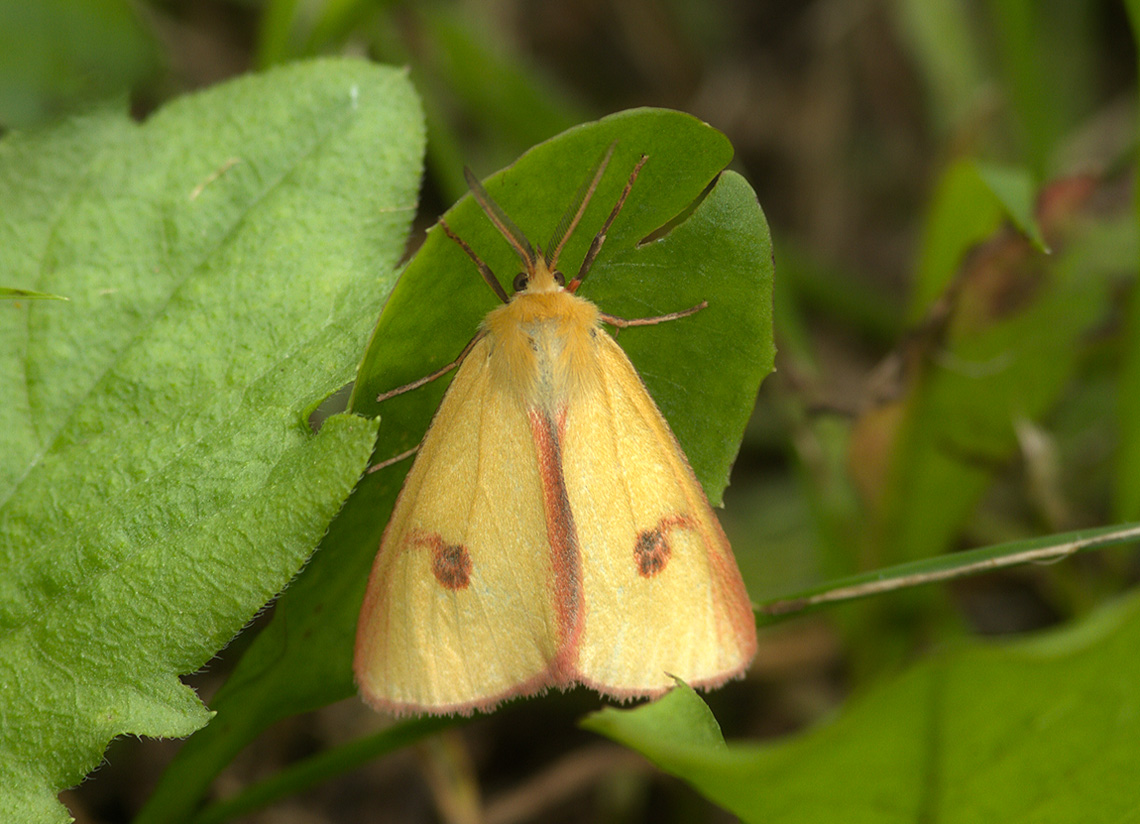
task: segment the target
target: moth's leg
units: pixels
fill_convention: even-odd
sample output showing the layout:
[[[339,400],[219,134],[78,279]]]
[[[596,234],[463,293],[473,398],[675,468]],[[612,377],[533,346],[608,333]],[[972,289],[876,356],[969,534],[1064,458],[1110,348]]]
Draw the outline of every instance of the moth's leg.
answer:
[[[606,239],[608,231],[622,208],[643,166],[648,159],[647,155],[642,155],[632,171],[625,186],[607,219],[589,247],[576,278],[567,287],[568,291],[574,292],[588,272]],[[632,319],[626,319],[600,312],[599,317],[602,321],[619,329],[634,326],[646,326],[687,317],[707,307],[707,300],[688,309],[653,317]]]
[[[421,443],[406,451],[369,467],[365,470],[365,474],[369,474],[381,470],[401,461],[416,454],[422,445],[422,440]]]
[[[701,303],[687,309],[663,315],[644,318],[626,319],[604,313],[599,313],[600,320],[619,329],[628,327],[653,325],[679,319],[690,316],[708,307],[708,301],[702,301]]]
[[[455,360],[432,373],[417,380],[377,395],[377,402],[382,402],[391,398],[419,388],[446,374],[460,365],[475,344],[483,336],[479,334],[470,341]]]

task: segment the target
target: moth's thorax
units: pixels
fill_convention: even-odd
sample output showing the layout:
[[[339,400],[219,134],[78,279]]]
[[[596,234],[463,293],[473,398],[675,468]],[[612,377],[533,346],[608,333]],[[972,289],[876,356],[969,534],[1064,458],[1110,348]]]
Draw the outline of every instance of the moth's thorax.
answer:
[[[496,386],[517,395],[527,407],[541,407],[553,413],[575,395],[596,385],[598,364],[594,352],[594,335],[599,334],[598,311],[594,304],[562,288],[540,262],[540,270],[532,274],[527,289],[515,295],[509,303],[490,312],[483,321],[483,328],[490,339],[490,359]]]

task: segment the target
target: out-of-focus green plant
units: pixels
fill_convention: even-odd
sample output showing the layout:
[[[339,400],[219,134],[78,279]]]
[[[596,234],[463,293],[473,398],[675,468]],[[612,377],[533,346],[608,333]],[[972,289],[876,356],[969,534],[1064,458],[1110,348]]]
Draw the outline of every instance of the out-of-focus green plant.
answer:
[[[746,821],[977,819],[1117,820],[1138,804],[1131,776],[1139,714],[1129,653],[1137,632],[1134,553],[1115,550],[1003,572],[1008,588],[1029,593],[1052,629],[994,643],[976,637],[993,612],[971,608],[966,584],[904,588],[1029,559],[1054,559],[1121,529],[1080,527],[1140,518],[1140,220],[1126,190],[1135,187],[1137,94],[1115,101],[1103,92],[1115,5],[1077,0],[899,0],[843,15],[844,4],[814,4],[792,30],[859,53],[867,74],[844,75],[847,90],[890,111],[906,81],[874,89],[875,55],[851,32],[897,37],[923,96],[905,103],[928,157],[922,179],[906,181],[907,295],[865,283],[855,253],[820,249],[776,225],[775,314],[782,356],[743,447],[780,460],[734,479],[724,520],[752,593],[780,611],[810,607],[831,628],[851,702],[806,714],[812,729],[771,742],[724,741],[709,707],[683,686],[655,705],[589,715],[584,726],[638,751]],[[106,662],[78,664],[78,691],[46,678],[36,689],[11,689],[2,765],[16,764],[0,812],[55,809],[51,791],[81,776],[116,732],[186,733],[206,719],[172,677],[202,662],[299,566],[363,460],[372,432],[337,419],[310,445],[304,429],[265,430],[269,389],[252,381],[227,416],[182,391],[194,375],[214,381],[213,359],[170,347],[169,315],[204,339],[248,340],[236,364],[257,356],[279,317],[234,326],[227,307],[190,287],[233,271],[266,276],[262,258],[289,249],[280,296],[306,295],[348,342],[309,338],[320,364],[300,372],[344,380],[391,285],[403,236],[385,221],[410,219],[422,125],[413,103],[394,110],[365,93],[356,112],[383,122],[334,135],[305,161],[273,137],[290,105],[319,121],[307,91],[355,87],[328,65],[288,88],[235,106],[230,90],[177,102],[139,130],[103,114],[0,144],[8,197],[0,310],[28,320],[0,349],[15,396],[0,441],[17,501],[1,506],[10,575],[0,577],[0,612],[9,618],[7,685],[88,647],[65,632],[42,659],[47,629],[26,617],[70,618],[56,597],[94,569],[102,588],[72,610],[84,620],[122,628]],[[239,5],[256,35],[250,65],[264,69],[343,50],[406,66],[423,107],[431,190],[448,204],[464,194],[463,165],[489,172],[601,109],[469,3],[269,0]],[[212,705],[220,714],[184,748],[141,819],[224,821],[460,722],[410,721],[314,757],[211,807],[197,807],[215,774],[268,723],[352,693],[345,662],[367,562],[397,483],[376,473],[356,493],[372,510],[346,509]],[[104,455],[97,424],[123,426],[147,386],[163,398],[134,434],[206,450],[206,431],[228,433],[227,452],[194,451],[184,479],[228,477],[226,454],[300,474],[307,450],[328,451],[309,510],[281,509],[294,487],[240,484],[223,494],[297,516],[268,538],[233,515],[241,560],[267,541],[283,551],[271,575],[255,564],[201,610],[171,617],[181,575],[214,580],[223,559],[211,554],[191,571],[175,557],[143,551],[147,511],[178,517],[187,501],[129,497],[131,473],[147,473],[149,446],[127,470]],[[22,4],[0,0],[0,125],[28,127],[144,81],[165,63],[154,44],[169,8],[93,0]],[[699,103],[729,101],[725,121],[747,141],[772,95],[764,73],[778,50],[729,53],[762,17],[742,19],[726,6],[676,2],[624,7],[639,34],[638,48],[661,49],[671,25],[701,58]],[[719,487],[737,442],[704,421],[658,346],[624,333],[704,480]],[[425,281],[392,298],[404,316],[387,315],[363,377],[453,355],[451,331],[424,345],[414,328],[444,324],[416,295]],[[88,332],[91,364],[130,329],[129,359],[92,384],[54,348],[22,350],[57,329],[63,342]],[[435,268],[475,323],[487,297],[431,239],[413,272]],[[830,174],[875,179],[888,153],[860,123],[847,123],[854,149]],[[355,179],[343,227],[286,196],[311,173],[316,197]],[[66,465],[36,451],[46,402],[78,416],[62,445],[76,458]],[[849,349],[886,355],[857,390],[842,398],[824,391]],[[679,232],[731,202],[738,218],[753,207],[742,179],[726,173]],[[62,532],[26,556],[32,508],[19,506],[35,482]],[[425,424],[442,385],[385,413],[408,443]],[[567,183],[523,162],[534,211],[560,208]],[[109,469],[103,519],[65,528],[94,498],[68,493]],[[109,598],[114,569],[145,565],[148,599]],[[753,243],[707,253],[680,232],[678,265],[722,264]],[[684,180],[657,205],[677,213],[692,199],[683,153],[659,152]],[[140,656],[162,662],[153,677],[91,683]],[[247,154],[229,150],[216,125],[238,123],[261,135]],[[780,111],[824,113],[828,128],[844,104],[824,94]],[[53,718],[85,733],[49,759],[35,740],[58,741]],[[215,246],[194,246],[202,202],[216,209]],[[367,301],[335,291],[345,270],[370,278]],[[597,278],[598,302],[629,300],[620,279]],[[709,316],[722,346],[740,356],[739,329]],[[322,393],[289,370],[283,380],[304,397],[298,416]],[[140,174],[110,186],[107,170],[137,155]],[[729,158],[723,145],[695,164],[711,179]],[[121,233],[150,213],[151,245]],[[176,645],[145,628],[164,620],[182,627]],[[81,541],[120,526],[104,555]],[[739,152],[743,168],[774,168],[761,152]],[[859,209],[897,219],[893,204],[859,201]],[[303,287],[310,257],[331,273]],[[173,272],[186,278],[172,298],[159,288]],[[103,269],[133,285],[104,292]],[[193,179],[191,205],[167,200]],[[1125,0],[1125,14],[1140,28],[1140,0]],[[800,88],[818,92],[833,63]],[[142,359],[170,366],[146,380]]]
[[[160,59],[157,44],[133,5],[125,0],[39,0],[30,3],[19,0],[0,0],[0,127],[23,128],[34,126],[110,95],[123,94],[155,73]]]

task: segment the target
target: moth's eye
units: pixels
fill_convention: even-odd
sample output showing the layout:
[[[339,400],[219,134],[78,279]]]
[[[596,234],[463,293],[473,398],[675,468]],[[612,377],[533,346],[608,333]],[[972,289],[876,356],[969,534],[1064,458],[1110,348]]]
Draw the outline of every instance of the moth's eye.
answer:
[[[513,288],[515,292],[520,292],[526,289],[528,282],[528,275],[524,272],[520,272],[513,278]]]
[[[564,287],[565,285],[565,277],[561,271],[556,270],[553,274],[553,278],[557,284]]]

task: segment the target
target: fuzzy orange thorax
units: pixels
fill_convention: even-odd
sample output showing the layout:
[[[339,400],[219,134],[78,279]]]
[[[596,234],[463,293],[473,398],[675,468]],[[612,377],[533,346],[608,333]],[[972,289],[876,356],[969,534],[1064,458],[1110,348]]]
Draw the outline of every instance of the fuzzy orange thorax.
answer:
[[[528,407],[541,407],[553,413],[582,389],[584,382],[596,380],[594,359],[590,357],[589,348],[598,329],[598,309],[593,303],[570,292],[560,285],[540,258],[529,277],[526,289],[514,295],[509,303],[490,311],[481,325],[490,338],[495,356],[495,382],[499,387],[520,397]]]

